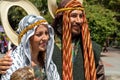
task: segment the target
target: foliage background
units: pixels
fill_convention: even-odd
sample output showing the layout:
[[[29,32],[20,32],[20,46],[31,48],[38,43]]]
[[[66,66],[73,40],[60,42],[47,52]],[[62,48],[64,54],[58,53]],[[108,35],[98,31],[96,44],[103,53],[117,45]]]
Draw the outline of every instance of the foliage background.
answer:
[[[103,45],[107,38],[109,37],[110,39],[110,41],[116,40],[117,41],[117,45],[120,45],[120,0],[84,0],[84,3],[83,4],[85,8],[86,13],[89,26],[91,34],[91,38],[98,43],[102,45]],[[11,9],[9,11],[8,15],[10,23],[13,29],[16,30],[18,25],[18,23],[23,16],[27,15],[27,13],[21,8],[17,6],[13,6],[15,7],[11,7]],[[47,19],[49,23],[52,23],[53,20],[48,10],[47,5],[47,0],[28,0],[31,2],[35,5],[40,12],[40,14],[46,18],[46,21]],[[61,2],[59,1],[61,0],[57,0],[57,3]]]

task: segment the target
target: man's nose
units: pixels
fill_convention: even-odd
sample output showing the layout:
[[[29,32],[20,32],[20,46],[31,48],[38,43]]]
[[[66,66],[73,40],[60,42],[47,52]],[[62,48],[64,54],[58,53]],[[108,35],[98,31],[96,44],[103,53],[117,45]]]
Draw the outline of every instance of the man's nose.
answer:
[[[78,15],[76,18],[76,22],[79,23],[81,22],[81,19]]]

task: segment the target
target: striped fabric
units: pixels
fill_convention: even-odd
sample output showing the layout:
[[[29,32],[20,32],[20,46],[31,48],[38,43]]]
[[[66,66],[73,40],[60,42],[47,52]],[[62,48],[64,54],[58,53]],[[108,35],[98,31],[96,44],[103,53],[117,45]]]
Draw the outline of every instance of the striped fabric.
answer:
[[[63,35],[62,39],[63,43],[62,46],[63,44],[63,80],[73,80],[72,71],[73,71],[72,68],[73,70],[72,65],[72,46],[71,42],[72,44],[71,39],[71,28],[68,23],[69,23],[69,18],[65,16],[68,15],[67,11],[66,13],[65,11],[63,18],[63,20],[67,21],[65,23],[64,21],[63,28]]]

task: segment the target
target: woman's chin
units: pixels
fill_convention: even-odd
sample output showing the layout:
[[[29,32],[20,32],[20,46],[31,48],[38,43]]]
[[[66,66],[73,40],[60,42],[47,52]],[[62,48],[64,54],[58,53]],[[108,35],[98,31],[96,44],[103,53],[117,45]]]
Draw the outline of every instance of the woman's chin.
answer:
[[[45,49],[47,48],[40,48],[39,51],[43,51],[42,52],[47,50]]]

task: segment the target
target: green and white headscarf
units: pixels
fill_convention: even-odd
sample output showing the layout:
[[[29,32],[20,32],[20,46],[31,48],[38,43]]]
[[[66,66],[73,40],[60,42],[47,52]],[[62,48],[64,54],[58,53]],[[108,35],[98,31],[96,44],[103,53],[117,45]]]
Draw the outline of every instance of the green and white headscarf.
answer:
[[[21,34],[22,32],[22,37],[18,38],[21,40],[19,40],[20,42],[16,49],[11,53],[11,56],[13,60],[13,63],[11,67],[9,68],[11,69],[8,69],[6,74],[1,76],[1,80],[10,80],[10,76],[13,72],[19,68],[26,66],[30,66],[31,64],[31,55],[30,44],[29,39],[34,33],[37,26],[38,25],[31,25],[34,26],[33,28],[29,27],[31,28],[26,28],[30,25],[35,23],[37,24],[39,24],[35,22],[39,22],[43,24],[47,24],[48,26],[47,25],[49,32],[50,38],[48,42],[46,54],[45,63],[45,72],[47,76],[47,80],[60,80],[59,74],[58,74],[56,66],[53,62],[52,60],[52,56],[54,47],[54,32],[52,27],[46,22],[45,23],[45,19],[43,17],[39,16],[32,15],[28,15],[26,16],[21,20],[19,24],[19,28],[17,30],[18,34]],[[44,22],[41,22],[42,21]]]

